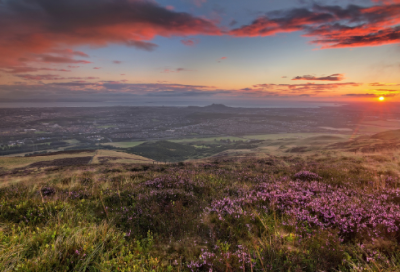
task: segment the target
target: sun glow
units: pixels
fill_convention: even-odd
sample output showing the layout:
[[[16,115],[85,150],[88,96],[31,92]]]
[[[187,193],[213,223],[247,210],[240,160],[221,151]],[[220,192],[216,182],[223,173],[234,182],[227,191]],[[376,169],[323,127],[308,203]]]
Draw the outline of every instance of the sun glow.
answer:
[[[379,99],[379,101],[384,101],[385,99],[385,97],[384,96],[380,96]]]

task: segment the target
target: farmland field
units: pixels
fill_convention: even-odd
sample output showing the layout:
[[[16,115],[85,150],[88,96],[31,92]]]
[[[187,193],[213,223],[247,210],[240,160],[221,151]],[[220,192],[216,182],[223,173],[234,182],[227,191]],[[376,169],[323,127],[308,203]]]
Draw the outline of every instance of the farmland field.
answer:
[[[270,140],[287,139],[302,139],[312,137],[330,135],[332,134],[326,133],[285,133],[271,134],[253,135],[249,135],[243,136],[243,138],[248,139]],[[351,135],[345,134],[336,134],[335,132],[334,136],[343,137],[348,137]]]
[[[101,145],[107,145],[112,146],[118,148],[128,148],[136,146],[144,142],[142,141],[134,141],[130,142],[118,142],[104,143]]]
[[[86,152],[71,154],[66,153],[62,154],[58,154],[46,156],[23,157],[0,157],[0,166],[8,170],[29,166],[31,164],[39,162],[50,161],[60,159],[72,158],[81,157],[93,156],[95,152],[93,151],[89,151],[91,152]]]
[[[221,136],[223,137],[215,137],[197,138],[191,138],[173,139],[169,141],[178,143],[193,142],[211,142],[223,140],[238,141],[243,140],[241,141],[245,140],[245,139],[241,137],[229,136],[225,136],[227,137]]]
[[[154,161],[153,160],[139,156],[122,152],[118,152],[110,150],[97,150],[91,162],[92,164],[107,163],[118,163],[123,164],[144,163],[151,163]]]

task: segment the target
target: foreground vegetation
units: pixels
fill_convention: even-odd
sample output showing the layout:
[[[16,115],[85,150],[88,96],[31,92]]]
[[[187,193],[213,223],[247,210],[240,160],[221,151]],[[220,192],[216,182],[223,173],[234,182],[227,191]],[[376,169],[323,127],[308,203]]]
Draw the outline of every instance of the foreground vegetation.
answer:
[[[400,240],[400,195],[399,180],[396,171],[375,172],[366,167],[362,158],[298,157],[272,157],[241,159],[226,158],[204,163],[178,163],[171,165],[96,165],[53,168],[27,176],[3,176],[0,191],[0,271],[396,271],[400,270],[399,244]]]

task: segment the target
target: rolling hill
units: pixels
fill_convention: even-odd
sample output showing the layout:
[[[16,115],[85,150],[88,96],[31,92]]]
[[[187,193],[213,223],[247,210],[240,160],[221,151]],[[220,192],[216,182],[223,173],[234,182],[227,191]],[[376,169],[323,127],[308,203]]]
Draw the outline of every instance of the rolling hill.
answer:
[[[371,136],[361,136],[353,140],[341,143],[335,143],[327,147],[330,149],[341,149],[346,151],[355,152],[370,153],[386,151],[391,151],[400,149],[400,130],[392,130],[389,131],[378,133]]]

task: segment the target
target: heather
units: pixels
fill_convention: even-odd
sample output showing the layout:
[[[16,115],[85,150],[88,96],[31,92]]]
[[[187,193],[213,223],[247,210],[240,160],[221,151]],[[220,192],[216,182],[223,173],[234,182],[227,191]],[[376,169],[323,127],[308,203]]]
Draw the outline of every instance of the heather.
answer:
[[[18,175],[3,177],[0,189],[0,271],[396,271],[400,270],[399,244],[400,240],[400,197],[399,178],[394,171],[374,171],[362,158],[302,157],[271,157],[263,159],[227,158],[198,163],[179,163],[173,164],[76,166],[46,168],[24,177]]]

